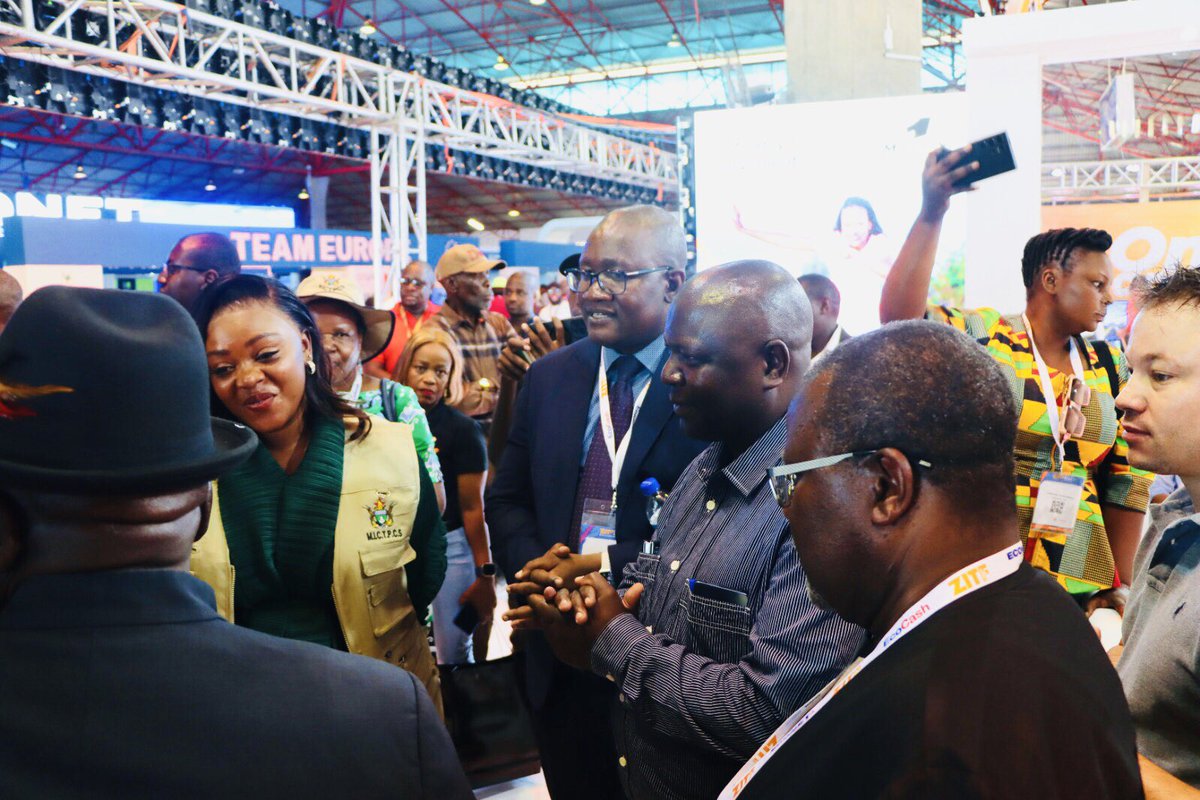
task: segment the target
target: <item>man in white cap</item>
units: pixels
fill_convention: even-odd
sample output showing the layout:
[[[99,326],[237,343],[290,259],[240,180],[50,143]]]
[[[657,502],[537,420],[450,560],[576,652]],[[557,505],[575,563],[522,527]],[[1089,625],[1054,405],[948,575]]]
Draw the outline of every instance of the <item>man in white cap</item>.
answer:
[[[505,261],[489,259],[475,245],[463,244],[449,248],[439,259],[436,269],[436,277],[446,290],[446,302],[429,323],[443,328],[456,338],[463,352],[464,366],[464,398],[458,405],[459,410],[480,422],[486,432],[498,397],[500,377],[498,362],[504,344],[516,334],[508,320],[502,315],[488,311],[493,298],[489,272],[506,267]]]

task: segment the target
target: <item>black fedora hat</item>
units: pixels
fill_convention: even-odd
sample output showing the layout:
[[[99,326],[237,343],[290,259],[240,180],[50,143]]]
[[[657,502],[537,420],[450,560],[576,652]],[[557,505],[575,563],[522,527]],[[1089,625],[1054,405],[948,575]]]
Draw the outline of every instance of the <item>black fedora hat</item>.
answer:
[[[173,299],[147,293],[52,286],[35,291],[18,308],[0,338],[0,483],[48,491],[145,493],[202,484],[249,457],[258,442],[254,432],[243,426],[210,416],[208,367],[199,332],[186,311]]]

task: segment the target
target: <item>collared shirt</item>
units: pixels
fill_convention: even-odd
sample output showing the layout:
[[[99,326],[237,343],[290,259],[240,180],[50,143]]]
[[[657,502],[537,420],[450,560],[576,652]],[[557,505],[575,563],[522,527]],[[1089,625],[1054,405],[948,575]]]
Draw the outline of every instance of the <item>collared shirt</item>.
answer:
[[[643,366],[633,380],[632,393],[635,399],[661,367],[665,348],[663,337],[661,335],[633,356]],[[585,463],[599,419],[599,385],[597,380],[594,385],[593,392],[589,405],[582,450],[581,464]],[[604,346],[601,353],[606,373],[621,354],[613,349]]]
[[[1053,440],[1029,336],[1020,316],[1004,316],[993,308],[961,309],[930,305],[925,316],[930,320],[946,323],[977,340],[1005,372],[1019,410],[1018,428],[1015,446],[1015,495],[1020,533],[1028,562],[1052,575],[1068,592],[1083,593],[1113,587],[1117,576],[1103,516],[1102,504],[1142,513],[1148,504],[1153,474],[1129,465],[1128,447],[1113,399],[1128,380],[1129,373],[1123,351],[1106,343],[1083,340],[1083,378],[1091,390],[1091,401],[1084,410],[1087,423],[1084,435],[1066,440],[1064,470],[1084,480],[1084,491],[1077,511],[1074,531],[1068,536],[1028,536],[1042,475],[1057,461],[1057,449]],[[1051,384],[1061,406],[1066,389],[1067,374],[1051,368]],[[1119,386],[1114,385],[1096,350],[1108,347]]]
[[[461,315],[447,303],[428,322],[452,333],[463,351],[464,383],[464,397],[457,407],[462,412],[475,417],[490,418],[496,399],[501,378],[498,365],[499,358],[506,341],[515,334],[509,321],[501,315],[487,311],[474,320]],[[480,380],[487,380],[491,385],[491,390],[485,393],[480,386]]]
[[[837,349],[845,333],[840,324],[836,326],[824,348],[816,355],[812,359],[812,363],[816,364],[818,360]]]
[[[783,515],[766,480],[766,469],[779,461],[788,428],[782,418],[753,445],[722,468],[724,446],[715,443],[698,456],[681,475],[662,510],[655,538],[657,554],[643,554],[625,569],[623,588],[642,581],[646,588],[636,613],[617,616],[597,639],[590,658],[593,670],[617,683],[620,706],[615,725],[621,778],[631,800],[712,800],[742,764],[784,719],[847,665],[863,643],[864,632],[830,612],[819,610],[806,594],[806,580]],[[715,588],[690,586],[692,580]]]
[[[1200,672],[1200,552],[1200,516],[1186,487],[1176,490],[1163,503],[1151,506],[1146,530],[1135,557],[1133,582],[1123,621],[1124,648],[1118,667],[1136,729],[1139,751],[1156,764],[1195,788],[1200,789],[1200,684],[1196,677]]]

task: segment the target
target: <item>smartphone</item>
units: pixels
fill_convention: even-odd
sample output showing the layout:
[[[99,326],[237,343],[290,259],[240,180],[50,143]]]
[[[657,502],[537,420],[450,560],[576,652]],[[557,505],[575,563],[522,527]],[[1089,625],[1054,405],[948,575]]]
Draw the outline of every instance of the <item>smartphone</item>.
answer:
[[[587,334],[586,323],[582,317],[573,317],[562,320],[565,338],[565,343],[568,344],[587,338]]]
[[[466,633],[473,633],[475,629],[481,621],[477,610],[472,604],[468,603],[461,607],[459,612],[453,620],[454,625]]]
[[[955,187],[965,187],[982,180],[1015,170],[1016,167],[1007,133],[1000,133],[972,143],[968,161],[978,162],[978,169],[956,182]],[[939,158],[945,157],[950,151],[944,150]]]

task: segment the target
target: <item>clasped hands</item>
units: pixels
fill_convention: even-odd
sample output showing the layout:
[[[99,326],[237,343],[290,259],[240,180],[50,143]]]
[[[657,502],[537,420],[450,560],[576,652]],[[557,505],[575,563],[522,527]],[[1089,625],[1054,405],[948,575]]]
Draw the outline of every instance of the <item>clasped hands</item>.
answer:
[[[555,544],[542,556],[527,563],[514,577],[516,581],[508,587],[511,608],[503,616],[513,624],[514,631],[542,630],[559,660],[581,669],[589,669],[592,646],[610,622],[619,615],[635,611],[644,587],[639,583],[630,587],[622,597],[599,571],[600,555],[576,555],[565,544]]]

